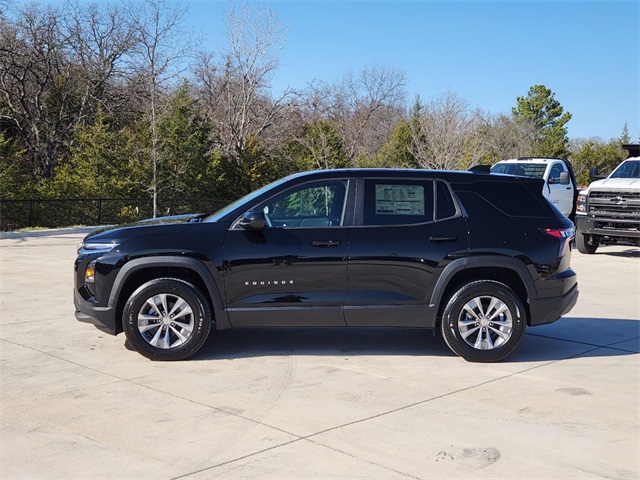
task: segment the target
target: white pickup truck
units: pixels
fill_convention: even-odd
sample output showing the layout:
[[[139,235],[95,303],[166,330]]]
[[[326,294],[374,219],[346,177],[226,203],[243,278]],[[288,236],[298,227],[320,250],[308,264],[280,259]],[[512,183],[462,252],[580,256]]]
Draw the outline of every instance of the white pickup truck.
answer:
[[[640,246],[640,145],[636,144],[622,146],[629,151],[632,157],[625,160],[607,177],[603,178],[599,176],[596,167],[592,168],[590,177],[593,181],[588,188],[580,191],[577,204],[576,227],[576,244],[579,251],[585,254],[591,254],[595,253],[599,245],[616,244],[622,242],[630,243]]]
[[[491,173],[495,173],[539,178],[545,180],[543,191],[544,196],[559,210],[574,222],[577,196],[577,186],[575,176],[571,165],[566,159],[562,158],[522,157],[520,158],[501,161],[491,167]]]

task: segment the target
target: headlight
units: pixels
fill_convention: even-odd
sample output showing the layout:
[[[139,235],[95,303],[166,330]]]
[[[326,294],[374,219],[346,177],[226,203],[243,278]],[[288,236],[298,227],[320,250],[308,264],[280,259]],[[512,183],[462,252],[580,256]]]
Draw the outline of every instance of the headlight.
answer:
[[[587,213],[587,194],[585,193],[579,193],[577,200],[577,209],[576,209],[578,213]]]
[[[106,253],[117,247],[120,244],[116,243],[102,243],[82,242],[78,247],[78,254],[85,254]]]
[[[92,260],[87,266],[85,270],[85,277],[84,279],[85,283],[93,284],[95,281],[95,270],[96,262]]]

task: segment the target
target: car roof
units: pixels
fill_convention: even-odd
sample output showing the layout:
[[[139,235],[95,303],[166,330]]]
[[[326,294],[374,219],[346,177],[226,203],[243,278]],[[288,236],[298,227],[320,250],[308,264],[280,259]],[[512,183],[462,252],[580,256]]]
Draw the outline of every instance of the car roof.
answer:
[[[565,161],[565,159],[553,157],[523,157],[515,159],[509,159],[503,160],[497,163],[532,163],[547,164],[556,161]]]
[[[349,177],[353,178],[376,177],[404,178],[411,177],[436,177],[441,178],[450,177],[475,177],[480,174],[464,170],[447,170],[400,168],[344,168],[342,169],[332,169],[307,171],[293,174],[285,178],[290,179],[305,177]]]
[[[473,183],[479,181],[495,180],[507,182],[512,182],[515,177],[510,175],[498,175],[485,171],[442,170],[420,169],[382,168],[348,168],[346,169],[335,169],[308,171],[293,174],[281,180],[283,183],[296,179],[306,179],[311,180],[315,179],[348,178],[379,178],[414,179],[418,178],[433,179],[438,179],[456,183]],[[520,182],[537,182],[542,180],[531,177],[518,177]]]

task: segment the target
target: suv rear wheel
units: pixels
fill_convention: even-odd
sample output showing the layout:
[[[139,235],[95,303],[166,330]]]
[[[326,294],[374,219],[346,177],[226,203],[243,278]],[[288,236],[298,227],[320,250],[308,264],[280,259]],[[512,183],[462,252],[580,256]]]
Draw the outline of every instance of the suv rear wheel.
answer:
[[[447,344],[453,352],[470,362],[495,362],[503,359],[512,353],[519,343],[524,333],[526,324],[524,307],[520,299],[507,285],[491,280],[480,280],[463,285],[451,296],[444,309],[441,324],[442,334]]]
[[[123,326],[127,339],[136,351],[151,360],[180,360],[188,358],[197,352],[206,341],[211,329],[211,316],[209,304],[198,288],[183,280],[171,278],[158,278],[143,284],[131,296],[123,309]]]

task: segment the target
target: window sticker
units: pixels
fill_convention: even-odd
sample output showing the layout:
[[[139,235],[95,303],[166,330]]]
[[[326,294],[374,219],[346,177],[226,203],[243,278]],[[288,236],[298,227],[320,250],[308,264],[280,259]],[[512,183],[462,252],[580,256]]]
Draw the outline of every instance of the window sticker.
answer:
[[[376,184],[376,214],[383,215],[425,215],[425,204],[424,187],[420,185],[382,185]]]

